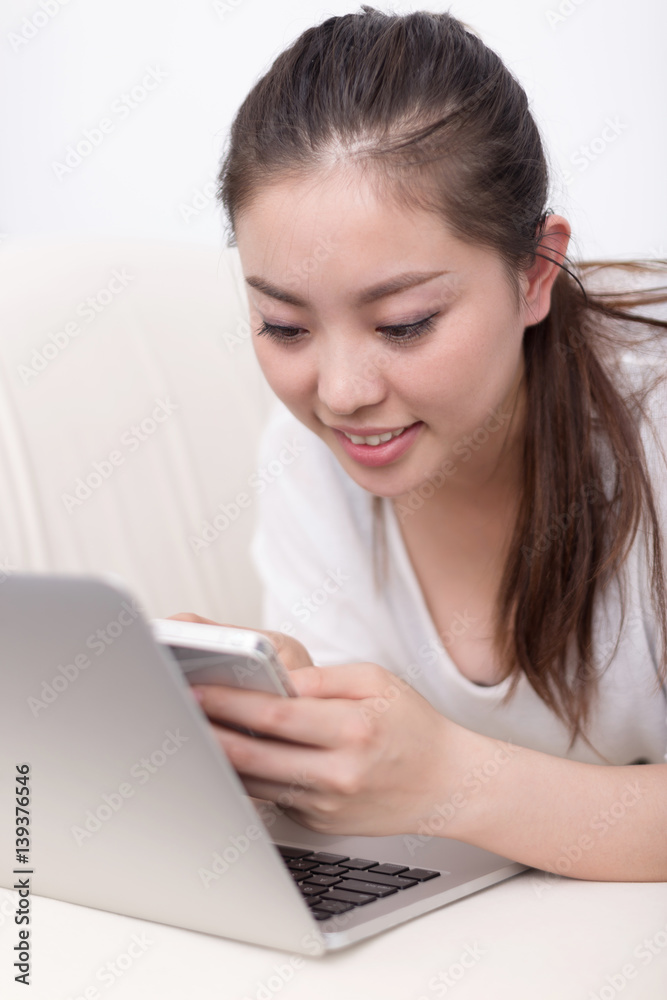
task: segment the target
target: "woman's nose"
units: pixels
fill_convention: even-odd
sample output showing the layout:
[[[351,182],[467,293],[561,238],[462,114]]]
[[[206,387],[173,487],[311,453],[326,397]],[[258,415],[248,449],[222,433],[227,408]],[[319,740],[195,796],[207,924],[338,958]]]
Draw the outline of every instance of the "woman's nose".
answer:
[[[362,355],[358,349],[349,348],[345,351],[339,350],[319,359],[318,382],[318,396],[329,412],[342,415],[351,413],[362,407],[376,404],[382,401],[386,392],[382,361],[376,356]]]

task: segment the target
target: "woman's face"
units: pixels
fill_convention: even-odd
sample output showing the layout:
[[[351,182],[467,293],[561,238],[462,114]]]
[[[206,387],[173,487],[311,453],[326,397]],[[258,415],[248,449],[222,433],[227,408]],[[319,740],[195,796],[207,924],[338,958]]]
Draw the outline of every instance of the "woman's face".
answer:
[[[357,175],[341,169],[312,181],[282,180],[262,191],[237,221],[237,244],[247,285],[253,340],[258,361],[272,389],[294,415],[324,441],[353,480],[373,494],[401,498],[429,480],[436,488],[445,481],[453,487],[483,486],[498,474],[511,442],[521,427],[510,418],[523,382],[522,338],[525,326],[537,320],[518,309],[499,258],[490,251],[461,242],[435,214],[405,210],[381,201]],[[395,432],[407,428],[387,443],[352,443],[343,432],[364,436]],[[265,322],[271,333],[258,333]]]

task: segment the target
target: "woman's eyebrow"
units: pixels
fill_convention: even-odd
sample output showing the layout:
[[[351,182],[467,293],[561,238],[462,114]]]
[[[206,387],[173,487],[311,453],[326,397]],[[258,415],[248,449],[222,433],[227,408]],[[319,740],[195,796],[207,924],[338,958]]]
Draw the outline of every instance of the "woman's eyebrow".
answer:
[[[356,304],[360,306],[372,302],[389,295],[398,293],[408,288],[424,283],[442,275],[453,273],[445,270],[434,272],[405,272],[384,281],[361,291],[356,298]],[[279,288],[260,276],[251,275],[245,278],[246,283],[263,294],[297,307],[307,307],[309,302],[290,292]]]

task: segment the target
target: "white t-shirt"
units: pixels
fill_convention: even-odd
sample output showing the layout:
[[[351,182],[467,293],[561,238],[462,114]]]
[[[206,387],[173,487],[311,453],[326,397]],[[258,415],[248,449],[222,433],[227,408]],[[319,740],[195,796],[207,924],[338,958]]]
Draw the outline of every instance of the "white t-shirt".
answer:
[[[620,764],[667,762],[667,692],[657,688],[655,632],[642,551],[643,539],[638,535],[626,564],[628,579],[626,621],[616,654],[601,679],[587,734],[596,754],[579,737],[570,751],[568,729],[542,701],[522,673],[515,692],[506,706],[500,703],[510,683],[509,678],[493,686],[480,686],[461,675],[439,638],[408,556],[392,504],[383,499],[388,548],[388,579],[384,593],[375,590],[372,559],[372,496],[347,475],[327,445],[276,400],[260,442],[259,465],[275,476],[258,497],[258,521],[251,548],[252,560],[263,584],[262,628],[283,631],[303,642],[318,667],[369,660],[404,678],[443,715],[471,730],[529,748],[583,762]],[[604,664],[614,649],[620,619],[620,604],[611,591],[594,611],[594,649]],[[648,440],[652,480],[655,484],[661,525],[667,524],[667,473]]]

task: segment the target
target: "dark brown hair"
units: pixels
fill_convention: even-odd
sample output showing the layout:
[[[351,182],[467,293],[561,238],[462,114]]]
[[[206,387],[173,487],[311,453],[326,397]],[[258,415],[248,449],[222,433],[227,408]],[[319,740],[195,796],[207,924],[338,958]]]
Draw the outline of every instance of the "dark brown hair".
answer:
[[[540,697],[569,728],[572,744],[584,732],[599,674],[592,661],[592,625],[595,596],[615,579],[621,585],[622,625],[625,618],[625,586],[620,572],[639,529],[644,525],[647,569],[661,640],[659,678],[665,678],[667,614],[660,528],[640,432],[641,420],[649,420],[645,403],[650,387],[633,385],[623,378],[622,351],[641,352],[663,336],[667,321],[636,313],[636,307],[667,301],[666,261],[584,262],[557,260],[542,229],[547,218],[548,170],[542,143],[523,88],[496,55],[465,25],[447,13],[386,14],[364,4],[360,12],[330,18],[302,33],[252,88],[234,119],[219,176],[218,195],[228,218],[228,245],[234,246],[236,221],[260,190],[285,177],[309,179],[343,161],[365,169],[382,195],[406,206],[437,212],[460,239],[498,253],[518,303],[520,274],[540,255],[559,264],[547,317],[524,331],[527,417],[523,445],[523,488],[495,608],[495,644],[513,693],[522,672]],[[604,273],[626,278],[626,291],[592,290],[589,279]],[[634,291],[629,278],[660,273],[664,284]],[[375,515],[382,509],[381,497],[373,497]],[[575,663],[570,672],[569,650],[574,645]],[[653,387],[666,376],[657,372]]]

